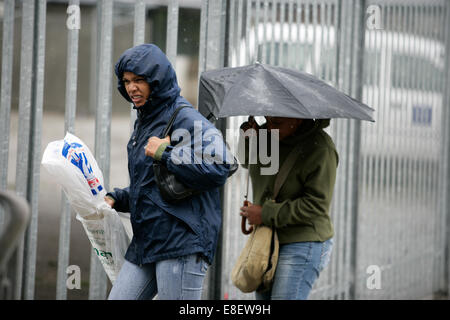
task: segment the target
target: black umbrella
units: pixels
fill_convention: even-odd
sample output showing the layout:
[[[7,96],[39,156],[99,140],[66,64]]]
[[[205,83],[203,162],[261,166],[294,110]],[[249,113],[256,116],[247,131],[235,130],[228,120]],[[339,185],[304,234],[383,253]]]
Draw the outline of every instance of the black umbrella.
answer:
[[[246,66],[231,68],[225,68],[203,72],[200,77],[199,100],[199,111],[208,118],[215,118],[244,115],[261,116],[272,116],[311,119],[346,118],[374,121],[372,114],[374,110],[366,105],[335,89],[323,81],[318,79],[310,74],[289,69],[258,63]]]
[[[232,68],[225,68],[203,72],[200,77],[199,100],[199,110],[207,119],[241,115],[260,116],[272,116],[310,119],[348,118],[373,121],[372,114],[374,110],[366,105],[337,90],[324,82],[309,74],[285,68],[256,63],[247,66]],[[243,216],[241,226],[242,232],[247,235],[254,228],[246,229],[246,220]],[[247,192],[245,197],[247,201],[248,189],[248,181],[249,177],[247,171]]]

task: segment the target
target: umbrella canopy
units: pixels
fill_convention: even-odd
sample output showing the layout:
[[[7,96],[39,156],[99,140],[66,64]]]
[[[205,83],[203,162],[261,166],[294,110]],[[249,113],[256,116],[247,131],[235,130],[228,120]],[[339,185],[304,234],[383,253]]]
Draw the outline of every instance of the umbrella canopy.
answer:
[[[309,74],[285,68],[277,67],[259,63],[247,66],[232,68],[225,68],[203,72],[200,78],[199,99],[199,111],[208,118],[215,117],[215,118],[244,115],[261,116],[272,116],[311,119],[346,118],[374,121],[372,114],[374,110],[366,105],[337,90],[326,83]]]

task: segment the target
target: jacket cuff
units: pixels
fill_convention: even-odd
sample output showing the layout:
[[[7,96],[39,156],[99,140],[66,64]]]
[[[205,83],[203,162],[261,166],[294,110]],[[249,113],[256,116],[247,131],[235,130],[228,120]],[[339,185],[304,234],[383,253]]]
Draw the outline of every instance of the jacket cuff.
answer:
[[[158,148],[153,158],[156,160],[160,161],[162,157],[162,155],[166,148],[169,144],[170,143],[164,142],[158,147]]]
[[[115,201],[117,201],[117,199],[114,194],[114,192],[109,192],[104,196],[109,197]]]
[[[281,207],[281,204],[275,202],[270,199],[268,199],[264,203],[263,202],[261,215],[263,223],[266,226],[275,226],[276,222],[276,217]]]

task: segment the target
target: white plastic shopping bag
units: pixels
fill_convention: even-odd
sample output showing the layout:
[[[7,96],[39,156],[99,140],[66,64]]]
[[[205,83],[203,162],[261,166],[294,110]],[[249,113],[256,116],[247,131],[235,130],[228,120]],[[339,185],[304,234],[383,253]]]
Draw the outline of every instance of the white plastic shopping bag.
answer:
[[[118,213],[107,205],[104,199],[106,192],[103,186],[103,176],[89,148],[78,138],[72,134],[67,133],[64,139],[49,143],[44,152],[42,160],[42,165],[58,184],[62,186],[70,204],[77,214],[76,218],[81,222],[94,250],[101,262],[111,282],[114,283],[118,273],[123,263],[125,253],[130,241],[130,236],[126,231]]]

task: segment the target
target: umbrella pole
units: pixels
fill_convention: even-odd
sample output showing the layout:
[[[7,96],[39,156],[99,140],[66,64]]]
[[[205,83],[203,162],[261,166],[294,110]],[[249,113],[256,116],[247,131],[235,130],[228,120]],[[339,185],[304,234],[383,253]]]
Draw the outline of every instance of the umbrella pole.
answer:
[[[248,167],[246,175],[246,192],[244,196],[245,200],[246,201],[248,201],[249,185],[249,174],[250,164],[251,152],[252,140],[251,142],[252,136],[250,136],[249,143],[249,160]],[[250,226],[249,230],[248,228],[247,230],[246,223],[246,219],[248,219],[244,216],[242,216],[241,225],[241,229],[242,233],[246,235],[250,234],[253,230],[253,226]],[[245,205],[248,206],[248,202],[246,202],[245,201]]]

